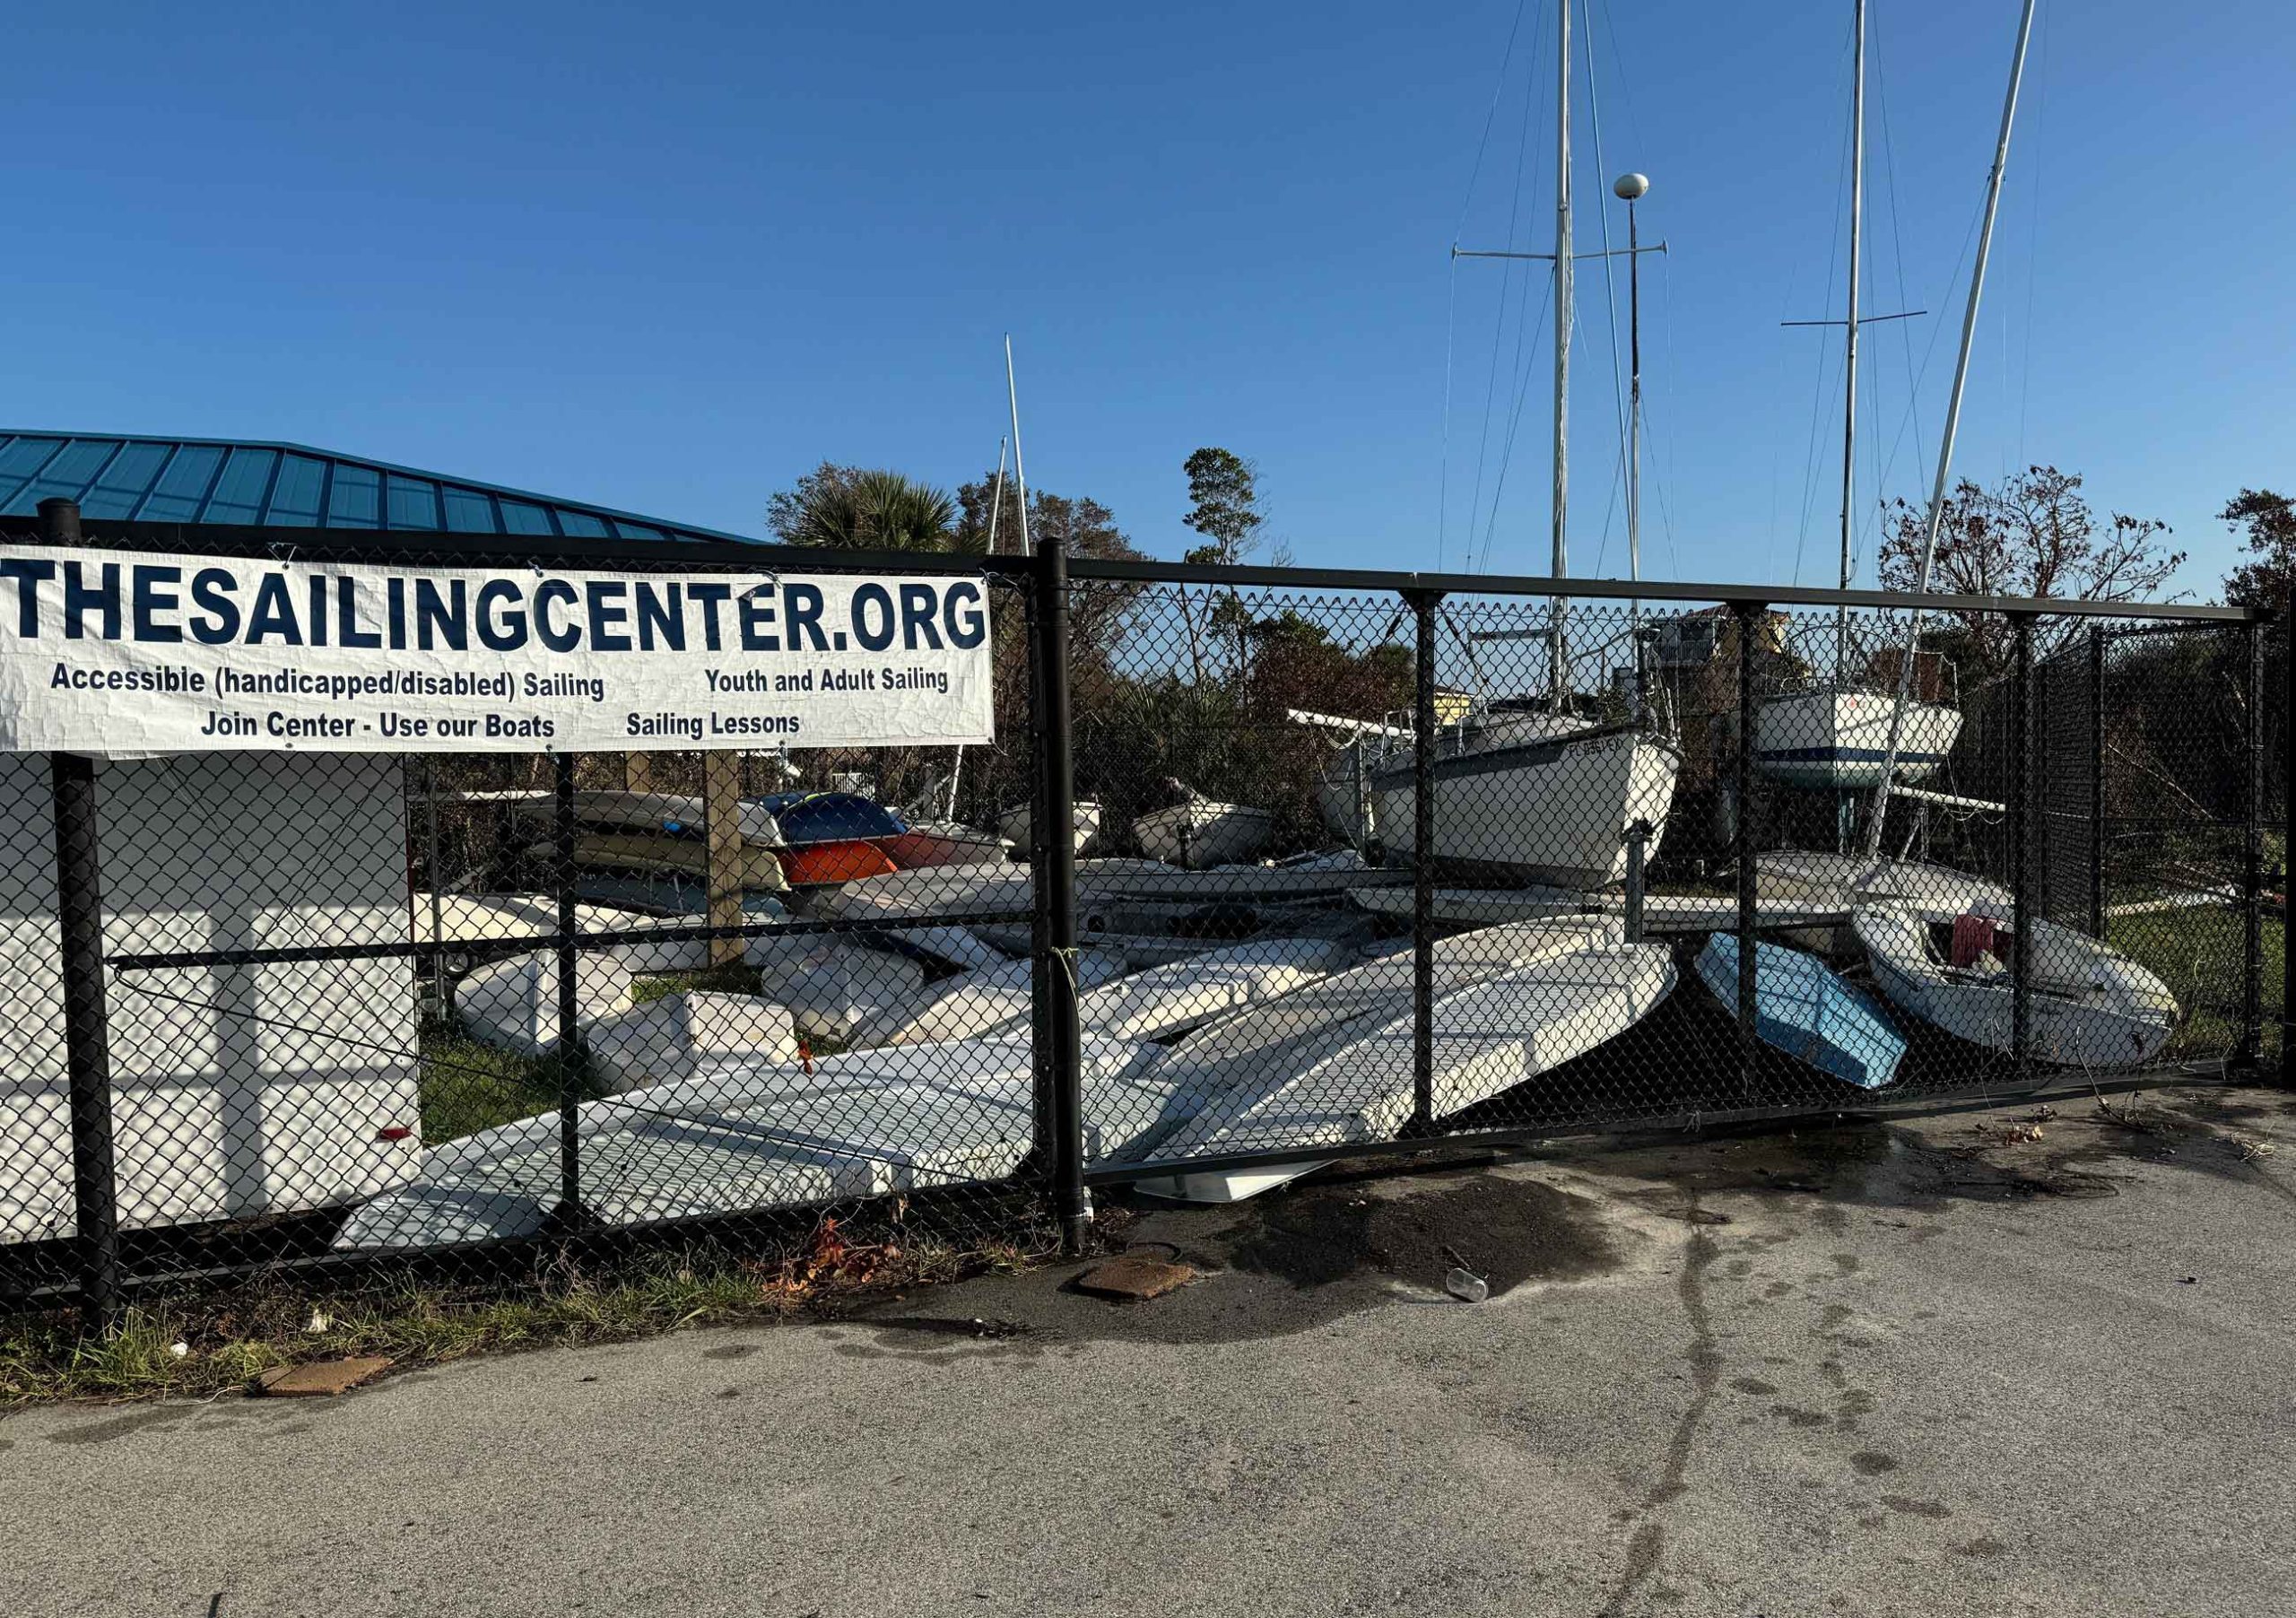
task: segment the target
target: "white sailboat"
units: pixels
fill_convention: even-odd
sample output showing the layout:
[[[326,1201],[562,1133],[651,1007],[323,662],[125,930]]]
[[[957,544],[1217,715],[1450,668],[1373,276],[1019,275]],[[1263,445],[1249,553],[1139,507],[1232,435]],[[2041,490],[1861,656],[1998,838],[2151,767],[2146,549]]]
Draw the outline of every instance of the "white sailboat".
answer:
[[[1568,715],[1511,712],[1475,715],[1439,732],[1433,770],[1434,858],[1455,874],[1547,883],[1583,892],[1622,880],[1628,859],[1627,829],[1639,820],[1653,826],[1645,851],[1655,856],[1683,754],[1675,744],[1635,723],[1603,726]],[[1398,760],[1392,749],[1370,773],[1371,797],[1379,840],[1394,854],[1416,847],[1415,762],[1406,748]]]
[[[1961,729],[1959,709],[1942,699],[1905,701],[1900,713],[1883,683],[1852,671],[1847,607],[1837,611],[1834,665],[1831,676],[1800,691],[1774,695],[1756,707],[1754,721],[1754,765],[1759,773],[1791,785],[1840,791],[1871,789],[1890,768],[1899,780],[1919,780],[1944,765]],[[1860,325],[1874,318],[1895,319],[1900,315],[1861,318],[1859,310],[1864,183],[1866,0],[1855,0],[1847,311],[1845,321],[1845,398],[1840,487],[1839,588],[1854,585],[1855,455]],[[1893,719],[1901,731],[1901,745],[1890,747]],[[1824,326],[1831,321],[1791,323]]]
[[[1628,863],[1628,829],[1641,821],[1652,827],[1645,852],[1655,856],[1683,754],[1677,744],[1656,731],[1644,706],[1625,724],[1602,724],[1574,713],[1567,648],[1568,599],[1556,596],[1550,625],[1537,634],[1549,643],[1548,690],[1544,699],[1474,699],[1466,714],[1439,729],[1434,748],[1432,857],[1453,874],[1589,889],[1621,881]],[[1569,365],[1574,327],[1571,138],[1571,5],[1558,7],[1556,236],[1552,254],[1453,251],[1457,257],[1535,258],[1552,262],[1555,278],[1551,574],[1567,577]],[[1364,726],[1326,774],[1319,798],[1325,814],[1399,858],[1417,846],[1413,731],[1391,722]],[[1630,437],[1628,506],[1630,570],[1639,578],[1639,445]],[[1648,188],[1641,176],[1630,174],[1616,189],[1631,204]],[[1631,434],[1639,427],[1638,337],[1637,394]]]
[[[1917,890],[1914,895],[1859,907],[1853,922],[1880,985],[1893,1003],[1953,1035],[2005,1053],[2013,1049],[2014,963],[2022,953],[2030,993],[2031,1056],[2045,1064],[2087,1068],[2143,1065],[2165,1047],[2180,1011],[2172,995],[2159,977],[2100,941],[2032,916],[2015,927],[2016,908],[1996,898],[1943,907]],[[2013,57],[1927,518],[1918,594],[1931,587],[1948,478],[2034,9],[2033,0],[2025,0]],[[1876,862],[1889,800],[1898,784],[1900,759],[1913,745],[1920,704],[1910,700],[1923,612],[1913,612],[1864,839],[1864,857]]]
[[[1853,683],[1830,683],[1761,702],[1755,711],[1755,766],[1761,775],[1793,786],[1839,790],[1867,790],[1880,783],[1894,704],[1888,692]],[[1956,707],[1917,700],[1908,704],[1895,768],[1899,782],[1916,782],[1944,765],[1960,734],[1963,717]]]

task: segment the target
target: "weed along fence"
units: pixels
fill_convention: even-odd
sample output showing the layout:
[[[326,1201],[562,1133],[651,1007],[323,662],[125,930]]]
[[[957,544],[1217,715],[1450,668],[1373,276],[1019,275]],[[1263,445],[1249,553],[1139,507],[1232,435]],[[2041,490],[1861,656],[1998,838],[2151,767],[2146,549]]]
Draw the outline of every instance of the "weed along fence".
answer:
[[[0,1295],[19,1307],[262,1274],[356,1278],[407,1265],[448,1274],[672,1240],[745,1241],[825,1217],[900,1241],[1083,1238],[1096,1187],[1205,1201],[1257,1196],[1332,1158],[1493,1141],[1901,1107],[2277,1069],[2285,1047],[2289,650],[2283,623],[2245,610],[1100,561],[801,551],[726,544],[97,523],[58,501],[0,533],[0,822],[12,857],[0,878]]]

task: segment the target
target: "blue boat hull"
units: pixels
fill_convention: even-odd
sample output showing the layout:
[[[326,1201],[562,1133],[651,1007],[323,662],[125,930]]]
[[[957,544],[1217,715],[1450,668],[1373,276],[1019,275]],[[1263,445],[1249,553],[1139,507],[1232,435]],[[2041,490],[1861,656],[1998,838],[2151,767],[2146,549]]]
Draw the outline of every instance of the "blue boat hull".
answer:
[[[1892,1082],[1907,1045],[1878,1003],[1810,954],[1778,944],[1756,943],[1756,1032],[1764,1042],[1836,1078],[1866,1090],[1879,1090]],[[1696,961],[1697,974],[1710,991],[1735,1013],[1738,994],[1739,940],[1731,933],[1711,935]]]

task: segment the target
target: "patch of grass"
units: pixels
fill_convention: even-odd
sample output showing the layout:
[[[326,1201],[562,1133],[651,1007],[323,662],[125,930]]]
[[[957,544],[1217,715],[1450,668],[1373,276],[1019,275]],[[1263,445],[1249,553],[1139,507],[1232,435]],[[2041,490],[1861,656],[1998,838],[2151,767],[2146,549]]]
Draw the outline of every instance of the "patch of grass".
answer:
[[[2227,1053],[2238,1046],[2243,980],[2244,918],[2233,905],[2210,905],[2112,918],[2107,928],[2107,942],[2161,978],[2176,996],[2187,1016],[2171,1048],[2192,1055]],[[2262,927],[2263,1013],[2269,1033],[2282,1009],[2284,948],[2281,918],[2267,912]]]
[[[560,1101],[564,1070],[557,1059],[527,1057],[474,1040],[459,1033],[433,1026],[422,1034],[418,1079],[422,1137],[427,1144],[438,1144],[491,1127],[555,1109]]]
[[[698,970],[641,977],[635,981],[631,996],[634,1005],[644,1005],[678,992],[699,990],[757,995],[761,989],[759,970],[738,960]]]
[[[849,1241],[830,1219],[785,1251],[761,1257],[699,1246],[590,1270],[565,1257],[544,1276],[509,1292],[413,1284],[333,1295],[274,1283],[193,1300],[139,1306],[100,1335],[83,1335],[71,1315],[0,1320],[0,1409],[48,1401],[200,1397],[240,1389],[270,1367],[353,1355],[381,1355],[401,1368],[445,1362],[484,1353],[624,1340],[697,1326],[833,1311],[865,1293],[950,1282],[985,1271],[1024,1268],[1039,1260],[1039,1250],[1009,1243],[962,1247],[933,1238]]]

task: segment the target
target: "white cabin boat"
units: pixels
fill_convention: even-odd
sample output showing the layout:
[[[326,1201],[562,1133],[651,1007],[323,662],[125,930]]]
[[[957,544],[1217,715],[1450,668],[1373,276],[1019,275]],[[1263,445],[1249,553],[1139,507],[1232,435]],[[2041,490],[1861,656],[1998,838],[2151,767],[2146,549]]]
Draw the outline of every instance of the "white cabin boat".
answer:
[[[1823,687],[1768,700],[1756,707],[1754,766],[1763,776],[1795,786],[1821,788],[1869,789],[1878,785],[1888,752],[1893,695],[1858,688]],[[1940,703],[1908,700],[1901,726],[1895,774],[1900,782],[1925,779],[1945,763],[1963,724],[1960,709]]]

